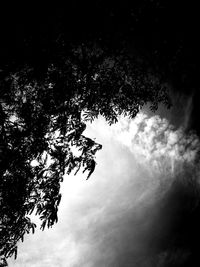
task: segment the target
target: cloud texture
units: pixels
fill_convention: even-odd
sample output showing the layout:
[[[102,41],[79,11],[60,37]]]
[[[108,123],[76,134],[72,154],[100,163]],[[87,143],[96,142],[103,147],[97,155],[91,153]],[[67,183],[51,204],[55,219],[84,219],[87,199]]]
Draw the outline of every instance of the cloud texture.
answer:
[[[194,217],[198,208],[198,178],[199,170],[197,158],[199,151],[199,140],[194,133],[186,134],[183,128],[176,128],[170,124],[168,120],[157,115],[151,116],[141,112],[133,121],[126,118],[120,118],[119,123],[110,127],[105,122],[102,117],[89,126],[86,134],[96,138],[98,142],[103,143],[103,149],[97,156],[98,165],[94,174],[89,181],[85,181],[81,175],[75,176],[66,176],[62,189],[63,196],[59,213],[60,220],[54,228],[43,232],[38,231],[34,236],[28,236],[25,242],[19,248],[21,252],[17,261],[10,261],[10,266],[32,267],[36,266],[85,267],[149,267],[188,266],[184,264],[192,261],[191,257],[196,257],[196,249],[193,245],[191,235],[199,234],[196,229],[191,231],[189,237],[184,234],[192,228],[193,215],[190,210],[195,210]],[[192,219],[187,222],[187,215]]]

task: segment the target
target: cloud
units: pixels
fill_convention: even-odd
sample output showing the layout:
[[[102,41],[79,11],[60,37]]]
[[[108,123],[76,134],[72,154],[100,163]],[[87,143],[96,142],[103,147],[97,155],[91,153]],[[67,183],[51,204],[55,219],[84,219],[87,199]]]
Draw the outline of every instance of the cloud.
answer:
[[[102,118],[101,118],[88,127],[86,134],[96,138],[98,142],[103,144],[103,150],[98,153],[97,158],[98,165],[93,176],[86,182],[82,175],[74,176],[66,176],[62,189],[63,196],[59,212],[59,222],[55,227],[42,233],[38,231],[34,236],[29,236],[20,248],[21,254],[16,262],[12,261],[10,266],[31,267],[35,266],[102,267],[158,267],[178,266],[184,262],[188,261],[195,250],[192,247],[192,238],[188,237],[186,233],[199,236],[196,223],[192,229],[195,215],[190,214],[191,208],[198,207],[198,198],[193,197],[198,180],[199,168],[197,162],[197,156],[199,152],[199,140],[195,134],[186,134],[183,128],[176,128],[170,124],[168,120],[157,115],[151,116],[145,113],[140,113],[133,121],[126,118],[121,118],[118,124],[109,127]],[[193,187],[188,185],[194,181]],[[185,219],[189,215],[191,220]]]
[[[137,157],[137,160],[144,162],[150,162],[154,168],[159,168],[160,164],[162,164],[162,167],[168,167],[171,171],[174,176],[176,162],[177,163],[190,163],[194,162],[197,156],[200,149],[200,145],[198,137],[193,133],[186,134],[183,127],[177,128],[170,124],[168,120],[157,115],[150,117],[144,113],[139,113],[135,120],[131,120],[127,118],[121,118],[118,125],[114,126],[112,130],[117,140],[129,148],[133,154]]]
[[[96,260],[92,266],[135,266],[155,266],[155,260],[159,266],[168,266],[169,262],[178,266],[189,257],[194,254],[190,243],[187,247],[187,235],[185,231],[191,231],[193,220],[192,215],[187,223],[185,217],[190,216],[190,209],[193,208],[195,215],[198,211],[199,193],[199,166],[198,162],[199,144],[199,138],[193,133],[186,134],[183,127],[176,128],[170,124],[168,120],[157,115],[150,117],[146,114],[140,113],[133,121],[126,118],[121,119],[118,124],[114,125],[110,128],[104,127],[104,133],[106,136],[110,132],[112,138],[116,140],[131,152],[131,156],[132,166],[137,170],[134,183],[130,174],[127,178],[123,177],[125,185],[120,188],[120,194],[115,193],[113,200],[107,211],[111,217],[111,222],[107,224],[105,219],[102,224],[98,224],[101,230],[98,233],[104,232],[105,234],[98,246],[99,256],[96,255]],[[118,202],[118,209],[119,213],[111,213]],[[104,262],[102,258],[103,253],[110,256]],[[192,231],[191,234],[195,239],[195,234],[199,237],[199,232]],[[182,243],[183,248],[176,247],[178,242]],[[104,253],[104,248],[109,248],[108,254]],[[182,241],[178,241],[180,238],[180,232],[182,236]],[[123,195],[123,200],[118,197]],[[176,231],[170,229],[174,227]],[[174,244],[170,239],[174,239]],[[103,122],[99,121],[100,126]],[[126,209],[122,208],[130,207]]]

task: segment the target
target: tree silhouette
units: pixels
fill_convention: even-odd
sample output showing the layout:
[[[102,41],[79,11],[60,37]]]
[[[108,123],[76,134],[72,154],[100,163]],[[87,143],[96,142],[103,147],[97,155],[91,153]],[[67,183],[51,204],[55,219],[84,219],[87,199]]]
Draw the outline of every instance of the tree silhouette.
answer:
[[[151,102],[151,109],[155,110],[161,102],[169,106],[170,102],[165,85],[149,71],[145,71],[140,63],[130,56],[118,51],[114,53],[107,52],[106,49],[95,43],[82,44],[71,47],[66,55],[62,55],[57,60],[57,64],[53,63],[48,65],[46,71],[38,77],[34,68],[26,65],[13,72],[6,73],[1,80],[0,113],[0,129],[1,133],[0,146],[0,174],[1,178],[0,189],[0,201],[1,205],[0,218],[0,254],[2,258],[2,266],[6,266],[6,259],[14,254],[17,258],[17,242],[23,239],[25,233],[34,232],[36,226],[28,217],[33,211],[40,217],[42,231],[46,227],[52,227],[54,223],[58,221],[57,212],[61,198],[60,189],[60,184],[63,180],[63,176],[72,172],[76,173],[80,170],[87,173],[86,180],[90,177],[96,166],[95,153],[103,147],[91,139],[83,135],[87,121],[91,122],[101,114],[110,124],[117,122],[118,115],[125,115],[134,118],[144,104]],[[73,147],[77,148],[75,153]]]
[[[102,146],[83,134],[87,123],[102,115],[110,124],[116,122],[120,114],[133,118],[144,104],[150,102],[154,111],[159,103],[169,104],[164,80],[169,81],[176,90],[190,94],[192,88],[194,92],[191,126],[200,133],[199,122],[199,64],[200,56],[198,32],[199,19],[197,3],[190,5],[186,2],[171,1],[153,0],[118,1],[90,0],[85,1],[69,0],[65,5],[48,3],[48,6],[35,5],[20,5],[19,1],[2,9],[0,20],[1,41],[0,46],[0,180],[0,254],[2,258],[1,266],[6,266],[6,258],[17,253],[17,243],[27,232],[34,231],[35,225],[27,218],[31,212],[38,213],[42,221],[42,230],[57,221],[57,209],[61,198],[59,188],[64,174],[81,171],[88,179],[96,167],[95,154]],[[74,154],[74,146],[78,152]]]

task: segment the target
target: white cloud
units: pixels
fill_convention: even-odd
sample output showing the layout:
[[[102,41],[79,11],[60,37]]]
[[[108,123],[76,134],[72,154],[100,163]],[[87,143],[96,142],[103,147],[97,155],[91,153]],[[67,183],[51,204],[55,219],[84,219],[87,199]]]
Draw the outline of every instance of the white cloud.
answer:
[[[121,118],[118,124],[114,125],[111,127],[113,134],[118,141],[124,145],[137,157],[137,161],[145,163],[149,162],[154,168],[158,168],[162,167],[171,170],[171,174],[173,175],[179,170],[175,169],[176,163],[193,163],[200,149],[200,145],[198,137],[193,133],[188,134],[184,133],[184,129],[180,127],[177,129],[170,124],[168,120],[157,115],[150,117],[146,113],[141,113],[133,120],[126,118]]]
[[[89,126],[86,135],[96,138],[96,141],[103,144],[103,150],[97,153],[97,160],[98,164],[95,172],[89,180],[85,181],[81,175],[65,177],[62,192],[63,196],[59,212],[59,222],[54,228],[41,232],[37,231],[35,235],[27,237],[25,243],[20,246],[19,257],[17,261],[10,261],[10,267],[56,266],[65,267],[102,267],[129,266],[133,267],[146,266],[141,264],[157,252],[158,243],[166,226],[163,222],[169,215],[163,215],[161,200],[183,168],[185,164],[193,164],[199,148],[199,139],[193,134],[187,136],[181,128],[176,129],[166,120],[156,115],[150,117],[144,113],[140,113],[133,121],[126,118],[121,118],[118,124],[109,127],[102,118]]]

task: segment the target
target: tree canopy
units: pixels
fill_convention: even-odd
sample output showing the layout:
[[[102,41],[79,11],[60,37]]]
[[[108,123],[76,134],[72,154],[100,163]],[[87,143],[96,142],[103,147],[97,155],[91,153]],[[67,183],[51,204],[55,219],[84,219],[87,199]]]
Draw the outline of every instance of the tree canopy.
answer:
[[[83,134],[86,127],[87,122],[91,122],[101,114],[110,124],[116,123],[120,114],[134,118],[144,104],[150,103],[151,110],[155,110],[160,102],[170,106],[166,85],[152,72],[144,67],[141,62],[122,50],[112,52],[99,44],[90,42],[75,45],[59,56],[56,60],[49,63],[45,71],[39,74],[35,68],[26,64],[13,71],[1,73],[0,118],[0,180],[0,201],[1,205],[0,218],[0,253],[2,260],[2,264],[6,264],[6,258],[13,255],[17,256],[17,242],[23,239],[25,233],[34,232],[36,225],[32,223],[28,215],[34,212],[40,217],[42,231],[46,227],[52,227],[54,223],[58,221],[57,212],[61,198],[60,189],[60,184],[63,180],[64,175],[77,172],[82,170],[87,180],[96,168],[95,153],[103,147]]]

